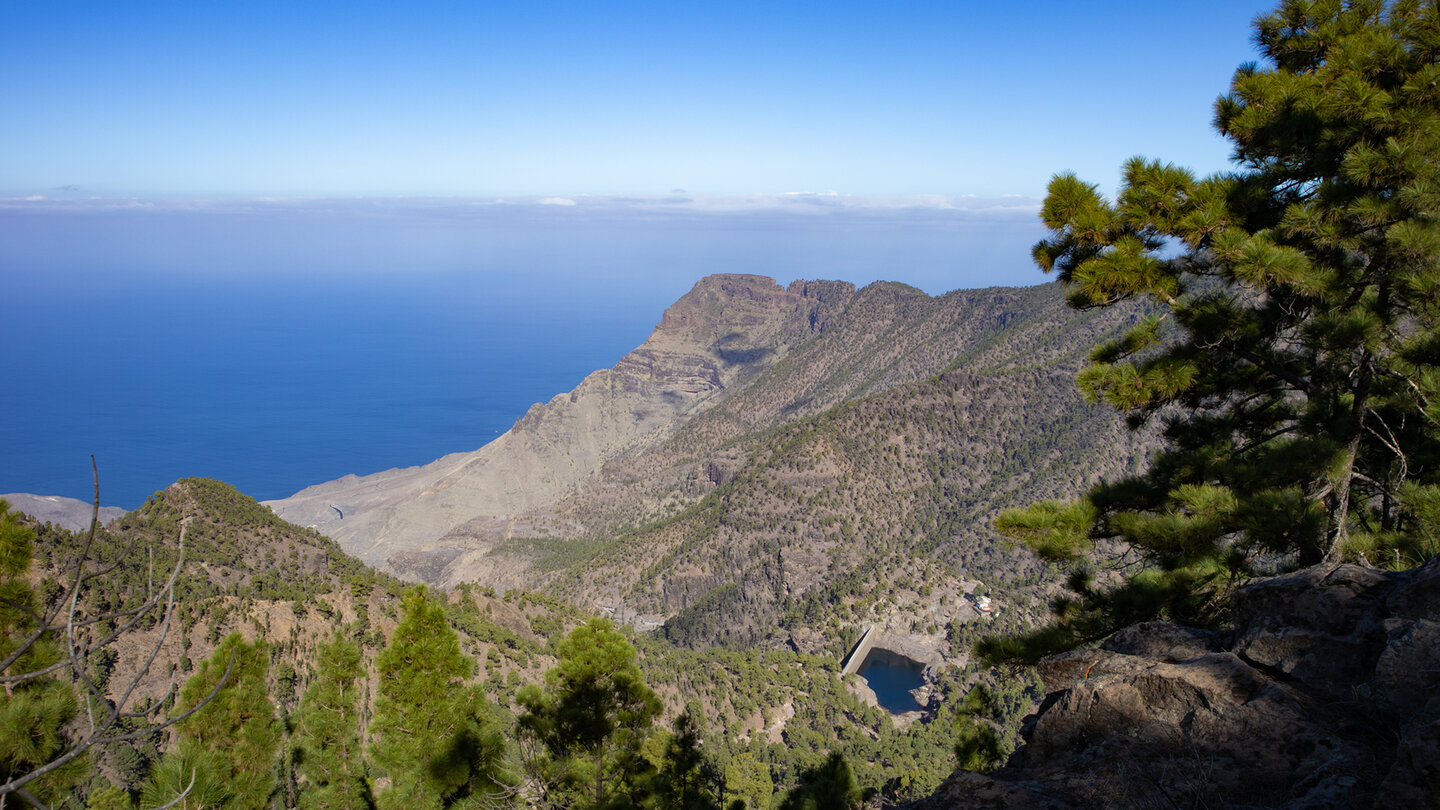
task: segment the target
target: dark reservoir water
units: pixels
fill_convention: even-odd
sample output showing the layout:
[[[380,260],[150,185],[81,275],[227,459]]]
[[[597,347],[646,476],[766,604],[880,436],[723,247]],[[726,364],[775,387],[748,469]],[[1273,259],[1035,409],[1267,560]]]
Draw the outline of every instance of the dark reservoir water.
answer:
[[[882,707],[894,714],[900,714],[921,708],[909,691],[923,685],[924,664],[886,650],[876,648],[871,651],[857,673],[865,677]]]

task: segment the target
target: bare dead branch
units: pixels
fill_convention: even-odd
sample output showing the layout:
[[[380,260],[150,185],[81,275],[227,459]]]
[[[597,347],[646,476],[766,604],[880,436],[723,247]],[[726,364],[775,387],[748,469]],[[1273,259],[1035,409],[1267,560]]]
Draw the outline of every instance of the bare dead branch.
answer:
[[[1367,415],[1374,417],[1374,421],[1379,423],[1384,430],[1386,435],[1383,436],[1372,427],[1367,420],[1365,424],[1365,429],[1391,451],[1398,458],[1400,469],[1397,475],[1398,480],[1408,479],[1408,460],[1392,430],[1379,413],[1373,408],[1366,407]]]
[[[167,617],[174,585],[182,568],[184,559],[184,536],[186,527],[182,525],[179,541],[179,558],[165,585],[142,604],[134,608],[106,613],[84,621],[75,621],[74,616],[77,606],[73,598],[66,618],[67,638],[71,637],[70,630],[76,627],[124,618],[129,619],[126,623],[115,628],[105,637],[88,645],[81,656],[87,656],[100,648],[107,646],[129,631],[159,606],[162,599],[167,600]],[[46,668],[10,676],[0,676],[0,684],[21,682],[45,676],[70,666],[71,662],[68,658]],[[36,641],[46,633],[57,630],[53,621],[32,636]],[[0,669],[12,660],[0,661]],[[30,647],[36,642],[30,641]],[[11,657],[18,658],[18,653]]]
[[[80,616],[80,596],[86,584],[97,578],[84,572],[98,529],[99,497],[98,469],[92,456],[95,484],[91,525],[81,553],[71,564],[70,584],[55,611],[44,617],[30,611],[38,626],[0,665],[1,673],[48,635],[61,635],[65,641],[65,652],[60,661],[37,670],[0,677],[0,684],[26,683],[68,669],[71,679],[85,689],[87,729],[74,740],[69,748],[43,765],[0,784],[0,808],[4,807],[6,797],[13,794],[40,808],[49,809],[26,787],[34,781],[70,763],[94,747],[140,739],[184,721],[214,700],[231,676],[236,658],[234,650],[217,684],[206,696],[180,714],[153,719],[175,692],[174,674],[163,698],[138,709],[129,708],[138,687],[155,665],[167,640],[176,611],[175,586],[184,563],[186,524],[182,522],[176,563],[162,586],[156,589],[153,577],[153,553],[146,598],[139,606],[87,618]],[[158,611],[162,617],[157,636],[145,659],[112,703],[88,672],[89,659]],[[100,639],[82,638],[80,630],[103,621],[117,622],[125,619]],[[145,719],[143,728],[122,731],[121,720]],[[166,810],[186,797],[196,781],[193,771],[191,783],[175,800],[155,810]],[[112,571],[120,564],[118,560],[99,570]],[[126,547],[124,556],[133,551],[133,543]],[[105,706],[103,713],[96,713],[97,706]]]

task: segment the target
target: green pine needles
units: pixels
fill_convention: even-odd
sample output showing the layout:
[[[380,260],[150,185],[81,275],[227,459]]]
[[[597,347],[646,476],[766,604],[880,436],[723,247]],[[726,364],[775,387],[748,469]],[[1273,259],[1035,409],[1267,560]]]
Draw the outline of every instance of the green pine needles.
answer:
[[[1440,13],[1434,3],[1369,0],[1288,0],[1256,22],[1256,40],[1268,64],[1242,66],[1216,105],[1215,126],[1234,146],[1235,171],[1199,178],[1173,165],[1135,157],[1124,166],[1122,190],[1114,201],[1069,173],[1054,178],[1041,214],[1052,235],[1034,248],[1035,261],[1067,284],[1071,306],[1084,309],[1143,299],[1153,314],[1122,337],[1097,348],[1078,381],[1085,394],[1125,412],[1131,425],[1158,424],[1165,442],[1144,474],[1098,485],[1077,503],[1044,503],[1003,515],[996,528],[1050,560],[1076,566],[1071,595],[1056,601],[1057,623],[1020,639],[988,639],[979,649],[989,661],[1027,661],[1104,636],[1124,624],[1160,617],[1201,625],[1223,623],[1229,590],[1254,572],[1349,559],[1392,568],[1414,565],[1440,551],[1436,530],[1440,509],[1440,329]],[[1083,568],[1097,558],[1115,563],[1107,576],[1093,576]]]
[[[182,807],[218,807],[227,810],[259,810],[267,806],[277,783],[271,765],[281,740],[281,728],[268,692],[269,649],[263,641],[246,642],[238,632],[228,635],[181,689],[177,708],[182,712],[198,705],[199,709],[178,724],[179,749],[165,755],[141,793],[144,807],[157,807],[178,799]]]
[[[0,687],[0,784],[0,805],[11,791],[26,799],[48,802],[61,798],[86,770],[82,759],[44,775],[39,772],[66,752],[72,744],[63,731],[78,713],[77,701],[70,685],[51,673],[63,659],[58,642],[45,631],[45,609],[26,576],[32,558],[34,531],[23,525],[4,500],[0,500]]]
[[[453,807],[494,807],[505,803],[513,793],[515,780],[509,769],[506,745],[492,707],[478,686],[465,683],[476,673],[476,662],[461,651],[457,634],[446,621],[443,607],[431,599],[422,585],[405,596],[403,616],[377,662],[379,684],[372,730],[375,740],[370,750],[372,761],[383,780],[374,798],[378,810],[436,810]]]
[[[367,810],[373,803],[367,784],[360,735],[362,684],[367,674],[360,646],[338,629],[318,651],[317,675],[302,697],[295,736],[301,753],[298,769],[310,787],[299,796],[300,810]]]
[[[648,797],[654,766],[643,756],[642,747],[663,705],[645,683],[638,666],[635,647],[609,620],[596,618],[577,627],[557,645],[558,664],[546,673],[544,690],[533,684],[525,686],[516,697],[524,712],[518,720],[523,739],[532,746],[526,767],[539,791],[541,806],[590,808],[594,810],[620,809],[642,805]]]

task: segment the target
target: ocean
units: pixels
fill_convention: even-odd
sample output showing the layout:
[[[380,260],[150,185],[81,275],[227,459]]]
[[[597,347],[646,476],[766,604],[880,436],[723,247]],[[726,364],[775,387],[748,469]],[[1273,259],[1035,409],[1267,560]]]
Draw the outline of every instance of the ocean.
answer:
[[[474,450],[508,429],[531,405],[568,390],[643,342],[668,306],[705,274],[754,271],[787,283],[794,278],[906,281],[934,294],[956,287],[1044,281],[1028,264],[1028,245],[1039,234],[1032,218],[970,223],[728,217],[678,220],[654,217],[577,219],[565,212],[479,220],[429,212],[341,210],[100,211],[0,209],[0,363],[0,490],[90,499],[92,453],[99,463],[102,504],[132,508],[181,476],[215,477],[260,500],[285,497],[307,486],[343,476],[426,463],[450,452]]]

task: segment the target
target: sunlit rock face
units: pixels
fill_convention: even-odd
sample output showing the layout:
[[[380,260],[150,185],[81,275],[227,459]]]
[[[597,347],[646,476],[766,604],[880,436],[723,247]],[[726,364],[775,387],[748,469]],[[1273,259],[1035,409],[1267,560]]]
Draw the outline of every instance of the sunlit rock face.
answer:
[[[783,358],[794,344],[811,336],[827,318],[821,302],[847,298],[856,290],[846,283],[800,283],[784,289],[769,278],[751,275],[707,276],[667,311],[649,339],[610,368],[589,374],[574,390],[532,407],[511,430],[477,451],[449,455],[424,466],[345,478],[311,487],[268,505],[288,522],[316,528],[371,565],[439,584],[467,579],[462,558],[487,550],[474,547],[491,536],[477,530],[512,515],[542,509],[612,459],[637,452],[662,440],[689,417]]]

